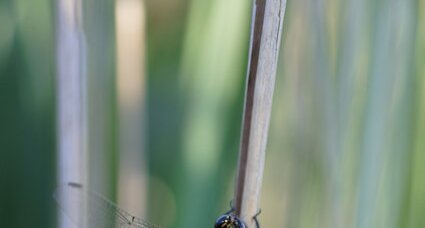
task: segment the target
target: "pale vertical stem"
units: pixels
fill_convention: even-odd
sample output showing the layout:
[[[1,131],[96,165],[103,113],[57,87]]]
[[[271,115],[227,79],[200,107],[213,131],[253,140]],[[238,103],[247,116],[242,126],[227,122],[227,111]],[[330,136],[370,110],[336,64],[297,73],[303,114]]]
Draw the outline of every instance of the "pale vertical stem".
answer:
[[[145,212],[144,207],[146,204],[146,163],[144,159],[143,126],[145,95],[144,91],[145,83],[145,21],[144,2],[141,0],[116,0],[116,9],[117,65],[118,124],[119,170],[118,185],[119,202],[120,206],[129,210],[136,215],[143,217]]]
[[[88,158],[87,151],[87,123],[86,119],[87,113],[86,103],[87,99],[86,94],[86,83],[85,62],[86,56],[84,36],[82,25],[82,13],[80,0],[57,0],[57,87],[58,99],[57,103],[58,139],[58,181],[60,185],[69,182],[87,183],[87,162]],[[85,225],[86,221],[85,217],[86,207],[85,199],[81,196],[78,203],[70,199],[73,197],[61,194],[58,199],[71,215],[76,219],[75,223]],[[58,213],[62,216],[59,219],[59,226],[63,228],[73,227],[64,213]]]
[[[237,183],[234,199],[234,205],[237,215],[245,221],[248,227],[255,227],[253,217],[259,210],[259,201],[262,182],[266,147],[271,110],[278,56],[286,4],[286,0],[254,0],[252,20],[250,48],[246,89],[243,122],[242,126]]]

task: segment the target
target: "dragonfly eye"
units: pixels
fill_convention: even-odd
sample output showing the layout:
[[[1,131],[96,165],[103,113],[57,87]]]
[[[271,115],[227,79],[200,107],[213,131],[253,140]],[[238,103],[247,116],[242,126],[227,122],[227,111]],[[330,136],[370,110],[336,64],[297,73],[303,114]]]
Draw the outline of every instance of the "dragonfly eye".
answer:
[[[230,214],[226,214],[221,216],[216,220],[214,228],[246,228],[245,224],[237,217],[233,215]]]

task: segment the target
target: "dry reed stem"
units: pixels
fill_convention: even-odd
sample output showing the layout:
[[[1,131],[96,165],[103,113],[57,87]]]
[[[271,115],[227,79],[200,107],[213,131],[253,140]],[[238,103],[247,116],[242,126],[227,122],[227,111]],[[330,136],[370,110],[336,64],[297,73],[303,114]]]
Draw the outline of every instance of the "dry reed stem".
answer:
[[[76,182],[86,184],[87,180],[87,162],[88,158],[87,151],[87,110],[86,105],[87,101],[86,92],[87,83],[85,69],[86,52],[84,35],[82,27],[82,19],[81,0],[57,0],[56,6],[57,28],[56,41],[57,39],[57,92],[58,98],[57,102],[58,140],[58,183]],[[80,224],[85,224],[86,204],[82,196],[78,203],[72,202],[71,197],[62,194],[58,196],[58,200],[64,203],[66,207],[71,209],[70,213],[74,214]],[[66,215],[60,212],[59,225],[60,228],[75,227],[69,221]]]
[[[259,202],[264,166],[265,154],[272,104],[272,100],[275,83],[275,78],[284,16],[286,5],[286,0],[254,0],[254,4],[252,17],[250,49],[249,57],[244,110],[244,115],[241,134],[241,140],[237,181],[234,199],[235,214],[241,218],[246,222],[248,227],[255,227],[255,222],[252,218],[259,210]]]

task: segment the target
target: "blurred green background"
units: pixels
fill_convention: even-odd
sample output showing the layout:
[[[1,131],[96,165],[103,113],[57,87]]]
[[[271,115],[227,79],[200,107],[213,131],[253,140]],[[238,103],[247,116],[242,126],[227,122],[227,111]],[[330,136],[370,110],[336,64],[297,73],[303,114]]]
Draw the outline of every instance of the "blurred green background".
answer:
[[[259,218],[263,227],[333,227],[384,228],[399,227],[420,228],[425,226],[425,0],[288,0],[280,56],[267,154],[265,176],[261,201],[262,213]],[[145,161],[149,175],[147,220],[169,227],[211,227],[218,215],[228,210],[233,191],[238,148],[248,47],[251,7],[251,1],[241,0],[146,0],[146,72],[144,122]],[[52,197],[56,184],[56,117],[55,2],[51,0],[0,0],[0,227],[56,227],[56,206]],[[111,0],[87,0],[83,2],[84,24],[87,45],[90,153],[105,157],[102,164],[112,189],[117,188],[117,133],[115,2]],[[99,166],[99,161],[90,161],[89,166]]]

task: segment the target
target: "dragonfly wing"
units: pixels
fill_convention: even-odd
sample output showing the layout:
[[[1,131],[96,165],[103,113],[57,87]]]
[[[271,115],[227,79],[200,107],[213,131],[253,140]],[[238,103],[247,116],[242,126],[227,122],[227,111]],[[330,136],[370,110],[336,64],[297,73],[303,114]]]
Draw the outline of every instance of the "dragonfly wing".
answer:
[[[69,183],[60,186],[54,196],[62,211],[76,224],[80,227],[83,227],[81,221],[77,221],[83,216],[79,216],[80,211],[76,206],[80,201],[86,197],[88,203],[87,220],[89,227],[104,228],[159,228],[159,226],[152,224],[134,216],[120,208],[117,205],[98,193],[85,189],[82,185],[75,183]]]

